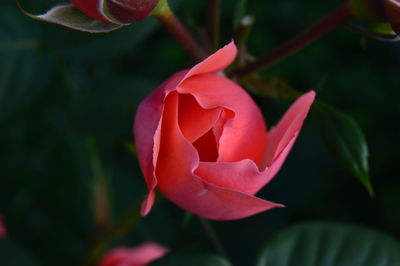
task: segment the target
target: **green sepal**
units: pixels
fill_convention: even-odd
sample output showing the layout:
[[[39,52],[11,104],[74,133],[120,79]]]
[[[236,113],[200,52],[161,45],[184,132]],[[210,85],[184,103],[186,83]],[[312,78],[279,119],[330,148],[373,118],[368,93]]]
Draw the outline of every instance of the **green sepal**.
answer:
[[[123,26],[123,24],[109,23],[94,19],[81,12],[81,11],[70,4],[64,4],[55,6],[43,14],[39,15],[35,15],[28,12],[23,8],[18,0],[16,0],[18,6],[23,13],[29,17],[33,19],[41,21],[59,25],[76,30],[92,33],[104,33],[116,30]]]

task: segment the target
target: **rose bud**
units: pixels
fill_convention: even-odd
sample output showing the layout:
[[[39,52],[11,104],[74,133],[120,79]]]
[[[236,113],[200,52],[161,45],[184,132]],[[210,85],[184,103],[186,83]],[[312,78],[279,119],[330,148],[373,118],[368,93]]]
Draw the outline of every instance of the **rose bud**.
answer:
[[[134,132],[139,162],[147,184],[149,192],[142,205],[141,215],[148,214],[154,202],[154,192],[156,188],[170,200],[185,210],[206,218],[218,220],[230,220],[242,218],[283,205],[267,201],[254,196],[257,192],[269,182],[279,170],[295,141],[315,96],[313,91],[301,96],[288,110],[276,127],[268,132],[261,112],[253,100],[241,87],[221,74],[222,70],[232,63],[237,53],[236,45],[232,42],[192,68],[176,73],[153,92],[139,105],[135,119]]]
[[[385,0],[384,5],[385,13],[387,18],[391,25],[393,30],[398,34],[400,35],[400,0]]]
[[[71,0],[71,3],[77,8],[87,15],[95,19],[101,20],[105,22],[114,23],[130,23],[144,19],[156,6],[159,0]]]
[[[148,242],[134,248],[120,247],[116,248],[110,251],[103,256],[98,265],[101,266],[144,266],[162,257],[167,253],[168,253],[168,249],[158,244],[150,242]]]

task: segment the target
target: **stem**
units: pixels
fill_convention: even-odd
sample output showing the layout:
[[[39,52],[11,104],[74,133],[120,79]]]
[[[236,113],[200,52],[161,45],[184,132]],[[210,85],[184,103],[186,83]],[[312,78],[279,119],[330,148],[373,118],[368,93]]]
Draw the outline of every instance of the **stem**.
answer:
[[[168,4],[167,0],[161,0],[157,6],[151,14],[159,20],[168,31],[185,50],[198,61],[203,60],[208,54],[196,41],[181,22],[175,15]]]
[[[220,33],[220,12],[221,0],[208,0],[208,25],[207,29],[210,42],[213,50],[218,49],[220,40],[219,41]]]
[[[242,78],[263,68],[267,67],[284,59],[290,55],[295,53],[330,31],[340,24],[342,24],[354,16],[351,8],[347,2],[332,11],[315,24],[306,30],[280,46],[274,49],[265,55],[261,57],[256,61],[234,71],[232,75],[236,77]]]
[[[227,254],[224,247],[223,247],[222,243],[212,225],[209,220],[199,217],[198,217],[201,224],[209,237],[210,240],[217,252],[219,253],[226,258],[227,258]]]

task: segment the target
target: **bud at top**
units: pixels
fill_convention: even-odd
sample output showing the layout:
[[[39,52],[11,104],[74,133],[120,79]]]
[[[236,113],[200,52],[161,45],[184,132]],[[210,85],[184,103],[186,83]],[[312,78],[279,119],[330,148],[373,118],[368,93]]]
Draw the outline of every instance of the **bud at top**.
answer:
[[[394,31],[398,34],[400,34],[400,0],[385,0],[384,5],[385,14]]]
[[[71,0],[71,3],[77,8],[87,15],[91,17],[105,22],[121,24],[127,24],[144,19],[156,6],[160,0]]]

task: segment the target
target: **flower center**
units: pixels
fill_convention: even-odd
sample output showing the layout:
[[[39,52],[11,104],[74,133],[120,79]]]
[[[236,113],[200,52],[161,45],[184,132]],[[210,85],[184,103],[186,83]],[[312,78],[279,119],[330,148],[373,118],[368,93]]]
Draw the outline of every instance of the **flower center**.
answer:
[[[178,123],[182,133],[188,141],[192,143],[193,147],[197,150],[201,162],[213,162],[217,161],[218,157],[219,140],[222,134],[223,128],[227,117],[224,108],[220,107],[207,109],[202,107],[198,102],[195,97],[190,94],[179,94],[178,117]]]

